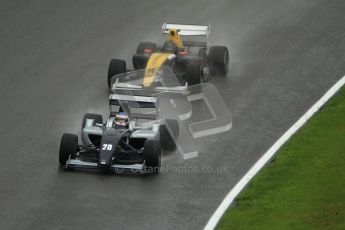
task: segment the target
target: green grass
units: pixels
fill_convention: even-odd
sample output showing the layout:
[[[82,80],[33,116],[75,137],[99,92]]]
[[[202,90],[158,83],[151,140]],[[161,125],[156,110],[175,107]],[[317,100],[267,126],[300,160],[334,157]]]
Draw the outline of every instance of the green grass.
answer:
[[[265,167],[250,183],[234,202],[233,206],[225,214],[218,225],[217,229],[315,229],[345,229],[345,89],[343,88],[338,94],[299,131],[285,144],[270,164]]]

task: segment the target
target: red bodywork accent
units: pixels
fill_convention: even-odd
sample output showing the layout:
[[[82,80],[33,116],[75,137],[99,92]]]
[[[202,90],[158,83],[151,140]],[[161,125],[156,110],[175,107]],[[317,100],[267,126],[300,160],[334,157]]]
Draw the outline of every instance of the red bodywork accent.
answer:
[[[180,51],[179,54],[183,56],[189,55],[188,54],[188,52],[186,51]]]
[[[152,50],[150,49],[144,49],[144,53],[152,53]]]

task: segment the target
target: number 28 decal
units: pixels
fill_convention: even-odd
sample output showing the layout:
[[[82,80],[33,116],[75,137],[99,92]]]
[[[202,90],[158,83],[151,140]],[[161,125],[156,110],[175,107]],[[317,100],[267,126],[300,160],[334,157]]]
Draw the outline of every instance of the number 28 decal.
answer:
[[[113,148],[112,144],[103,144],[102,149],[103,150],[112,150],[112,146]]]

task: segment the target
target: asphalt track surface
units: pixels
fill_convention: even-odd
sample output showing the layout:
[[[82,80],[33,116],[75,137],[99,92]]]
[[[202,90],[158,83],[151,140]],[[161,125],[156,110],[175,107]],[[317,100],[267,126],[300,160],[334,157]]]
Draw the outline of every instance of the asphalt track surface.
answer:
[[[203,227],[226,194],[266,150],[317,100],[345,73],[345,2],[341,0],[279,0],[177,1],[37,1],[8,1],[1,1],[0,8],[0,80],[0,126],[2,134],[0,140],[0,224],[2,229],[199,229]],[[139,41],[160,40],[160,25],[165,22],[212,24],[211,43],[229,45],[231,52],[231,70],[227,77],[213,78],[210,83],[216,85],[233,115],[233,129],[229,132],[197,141],[200,151],[199,158],[179,162],[167,156],[163,158],[163,165],[172,167],[221,168],[220,172],[207,173],[195,172],[188,173],[174,172],[162,173],[158,176],[121,176],[83,172],[64,172],[58,168],[58,150],[59,140],[63,132],[79,133],[83,114],[87,112],[97,112],[107,116],[107,91],[105,78],[108,63],[111,57],[123,57],[129,61]]]

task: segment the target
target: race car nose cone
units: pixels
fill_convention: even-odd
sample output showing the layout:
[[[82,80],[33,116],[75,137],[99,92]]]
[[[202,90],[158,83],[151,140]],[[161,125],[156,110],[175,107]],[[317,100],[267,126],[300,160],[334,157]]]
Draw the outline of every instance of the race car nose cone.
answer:
[[[109,168],[109,164],[108,166],[105,159],[104,159],[99,163],[98,167],[101,169],[105,169]]]

